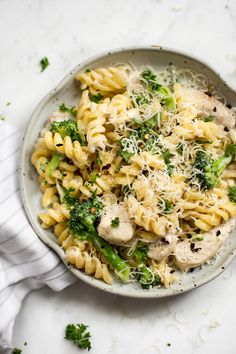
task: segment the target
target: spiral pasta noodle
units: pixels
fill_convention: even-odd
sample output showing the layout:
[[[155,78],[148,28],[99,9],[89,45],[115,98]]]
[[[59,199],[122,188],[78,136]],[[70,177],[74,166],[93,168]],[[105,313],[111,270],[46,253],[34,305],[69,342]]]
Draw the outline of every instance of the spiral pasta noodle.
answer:
[[[67,136],[63,139],[62,138],[59,133],[52,134],[52,132],[48,131],[47,131],[44,138],[46,146],[51,150],[57,151],[60,153],[64,154],[73,161],[75,165],[81,168],[82,168],[88,164],[88,155],[81,145],[80,145],[79,141],[72,142],[71,138]]]
[[[89,253],[85,251],[81,251],[79,247],[75,246],[71,246],[65,251],[67,261],[79,269],[83,269],[87,274],[94,274],[95,278],[99,279],[103,279],[107,284],[112,284],[112,279],[111,274],[110,274],[106,264],[101,263],[101,262],[97,257],[89,255]]]
[[[121,67],[110,67],[108,68],[99,68],[91,70],[86,73],[80,73],[76,75],[76,79],[80,81],[82,89],[88,88],[91,94],[96,95],[98,92],[104,95],[108,93],[112,93],[121,92],[125,89],[127,83],[126,78],[124,72]]]

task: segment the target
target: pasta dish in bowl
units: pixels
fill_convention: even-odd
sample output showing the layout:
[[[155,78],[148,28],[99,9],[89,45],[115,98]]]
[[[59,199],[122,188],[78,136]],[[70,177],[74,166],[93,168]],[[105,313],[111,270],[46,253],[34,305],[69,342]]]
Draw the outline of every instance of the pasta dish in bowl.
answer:
[[[78,92],[77,103],[73,104],[56,100],[50,113],[42,119],[41,132],[31,153],[31,161],[38,175],[42,206],[37,208],[40,227],[55,235],[50,236],[59,249],[65,263],[88,279],[94,278],[106,283],[106,289],[113,286],[113,281],[121,289],[133,287],[141,294],[150,293],[154,296],[164,296],[182,291],[181,278],[193,277],[192,287],[196,286],[193,275],[214,263],[228,241],[229,236],[235,224],[236,208],[236,164],[235,160],[236,150],[235,109],[228,104],[227,98],[206,74],[186,65],[182,66],[171,57],[171,62],[158,64],[159,50],[149,50],[157,55],[157,63],[139,58],[139,62],[129,58],[112,58],[106,62],[86,64],[75,72],[74,79],[81,86],[75,85],[74,92]]]

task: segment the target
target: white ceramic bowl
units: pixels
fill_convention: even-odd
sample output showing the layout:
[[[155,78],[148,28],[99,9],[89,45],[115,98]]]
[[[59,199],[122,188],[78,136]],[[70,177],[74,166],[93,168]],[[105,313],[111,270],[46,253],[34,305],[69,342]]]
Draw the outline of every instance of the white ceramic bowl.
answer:
[[[29,221],[39,238],[56,252],[61,259],[74,275],[89,284],[106,291],[112,293],[126,296],[144,298],[151,298],[164,297],[179,294],[202,285],[219,275],[232,260],[235,256],[236,250],[236,235],[234,230],[221,250],[218,256],[209,263],[191,273],[183,274],[181,273],[177,274],[179,280],[174,283],[170,288],[154,288],[150,290],[145,290],[140,287],[139,284],[131,283],[123,285],[116,279],[113,285],[108,285],[67,264],[64,253],[60,246],[56,243],[56,238],[50,230],[45,230],[41,228],[37,215],[42,208],[41,203],[41,193],[38,182],[38,176],[30,161],[31,155],[36,141],[50,114],[54,111],[58,109],[59,104],[65,101],[67,105],[77,105],[81,92],[78,84],[74,79],[75,74],[79,71],[88,68],[102,67],[111,66],[118,63],[131,63],[138,67],[145,65],[149,65],[158,70],[166,67],[169,63],[173,63],[177,68],[190,68],[199,73],[204,75],[215,84],[216,89],[226,97],[227,103],[236,106],[236,93],[224,81],[220,76],[206,64],[195,58],[182,52],[157,46],[149,46],[147,47],[124,48],[107,52],[96,56],[83,62],[73,69],[39,104],[35,110],[29,122],[24,136],[21,157],[20,179],[21,191],[23,202]]]

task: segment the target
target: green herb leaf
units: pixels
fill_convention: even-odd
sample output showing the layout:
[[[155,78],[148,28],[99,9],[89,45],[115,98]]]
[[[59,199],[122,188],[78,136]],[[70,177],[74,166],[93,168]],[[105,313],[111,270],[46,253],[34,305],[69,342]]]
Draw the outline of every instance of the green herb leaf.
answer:
[[[81,324],[73,325],[75,324],[69,324],[66,326],[65,335],[65,339],[70,340],[76,344],[80,349],[86,349],[89,351],[91,348],[91,344],[90,340],[91,336],[89,332],[87,330],[88,326]]]
[[[48,59],[49,58],[45,57],[40,60],[41,72],[45,70],[49,65],[50,64]]]
[[[148,120],[144,121],[144,125],[150,129],[155,129],[158,123],[159,117],[159,116],[160,115],[156,114],[154,115],[150,118]]]
[[[115,228],[115,227],[119,227],[120,221],[119,217],[115,217],[115,219],[111,220],[111,226]]]
[[[141,106],[148,103],[148,99],[143,95],[139,94],[140,95],[136,95],[134,92],[133,100],[138,104],[136,105]]]
[[[175,154],[173,154],[167,149],[163,152],[162,156],[167,167],[167,172],[169,176],[172,176],[174,168],[174,166],[175,165],[171,164],[171,160],[174,155]]]
[[[236,203],[236,187],[234,186],[230,187],[229,188],[228,195],[231,202],[232,202]]]
[[[93,183],[95,183],[98,176],[95,172],[92,172],[89,177],[88,182]]]
[[[212,141],[206,140],[203,138],[202,139],[200,138],[198,139],[197,140],[196,138],[195,143],[200,144],[212,144]]]
[[[5,120],[5,116],[2,114],[0,114],[0,121],[4,121]]]
[[[191,243],[193,241],[202,241],[204,239],[204,235],[202,234],[194,234],[191,239]]]
[[[173,204],[172,202],[168,200],[164,200],[165,206],[163,211],[166,213],[171,213],[173,210]]]
[[[177,153],[182,156],[183,154],[183,145],[184,147],[183,143],[179,143],[176,148]]]
[[[95,162],[98,166],[101,166],[102,164],[102,162],[99,156],[99,154],[97,151]]]
[[[21,354],[22,350],[17,348],[15,348],[14,350],[13,348],[12,354]]]
[[[99,93],[96,95],[91,95],[90,93],[89,97],[92,102],[99,103],[104,96]]]
[[[214,119],[214,117],[210,115],[208,116],[203,118],[204,122],[212,122]]]
[[[133,157],[133,153],[130,153],[126,151],[121,151],[120,154],[123,158],[126,163],[129,163],[129,160],[132,155]]]
[[[87,68],[85,71],[85,73],[87,73],[91,72],[91,69]]]
[[[157,77],[154,73],[152,73],[150,69],[146,69],[141,73],[140,77],[141,81],[144,85],[150,92],[154,92],[159,90],[161,86],[162,85],[158,82]]]
[[[59,106],[59,110],[62,112],[68,112],[74,117],[78,116],[77,115],[77,111],[78,112],[75,106],[73,106],[70,108],[65,105],[65,103],[63,103]]]

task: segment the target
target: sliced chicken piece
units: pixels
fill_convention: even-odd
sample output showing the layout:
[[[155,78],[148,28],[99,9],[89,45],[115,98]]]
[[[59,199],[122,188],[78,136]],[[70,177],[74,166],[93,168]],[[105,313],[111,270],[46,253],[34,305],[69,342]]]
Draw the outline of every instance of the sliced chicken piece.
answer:
[[[166,235],[168,236],[162,238],[156,242],[151,246],[150,247],[148,253],[148,257],[149,257],[160,262],[168,257],[174,251],[177,244],[177,237],[174,235]]]
[[[215,117],[217,123],[221,124],[230,129],[235,126],[235,116],[232,110],[228,108],[214,97],[210,97],[202,91],[190,88],[183,88],[181,85],[177,84],[173,87],[178,104],[186,107],[194,105],[194,106],[198,113],[209,115]]]
[[[111,243],[119,245],[124,243],[130,240],[133,236],[134,232],[132,224],[128,214],[126,210],[123,206],[117,204],[113,204],[108,206],[103,209],[103,214],[100,222],[97,229],[100,236]],[[112,220],[118,220],[117,225],[112,224]]]
[[[202,241],[196,241],[192,242],[188,239],[178,243],[174,252],[175,261],[178,267],[185,271],[203,264],[215,255],[216,255],[220,248],[225,242],[230,233],[235,225],[235,219],[232,219],[220,226],[215,228],[209,232],[205,233]]]

